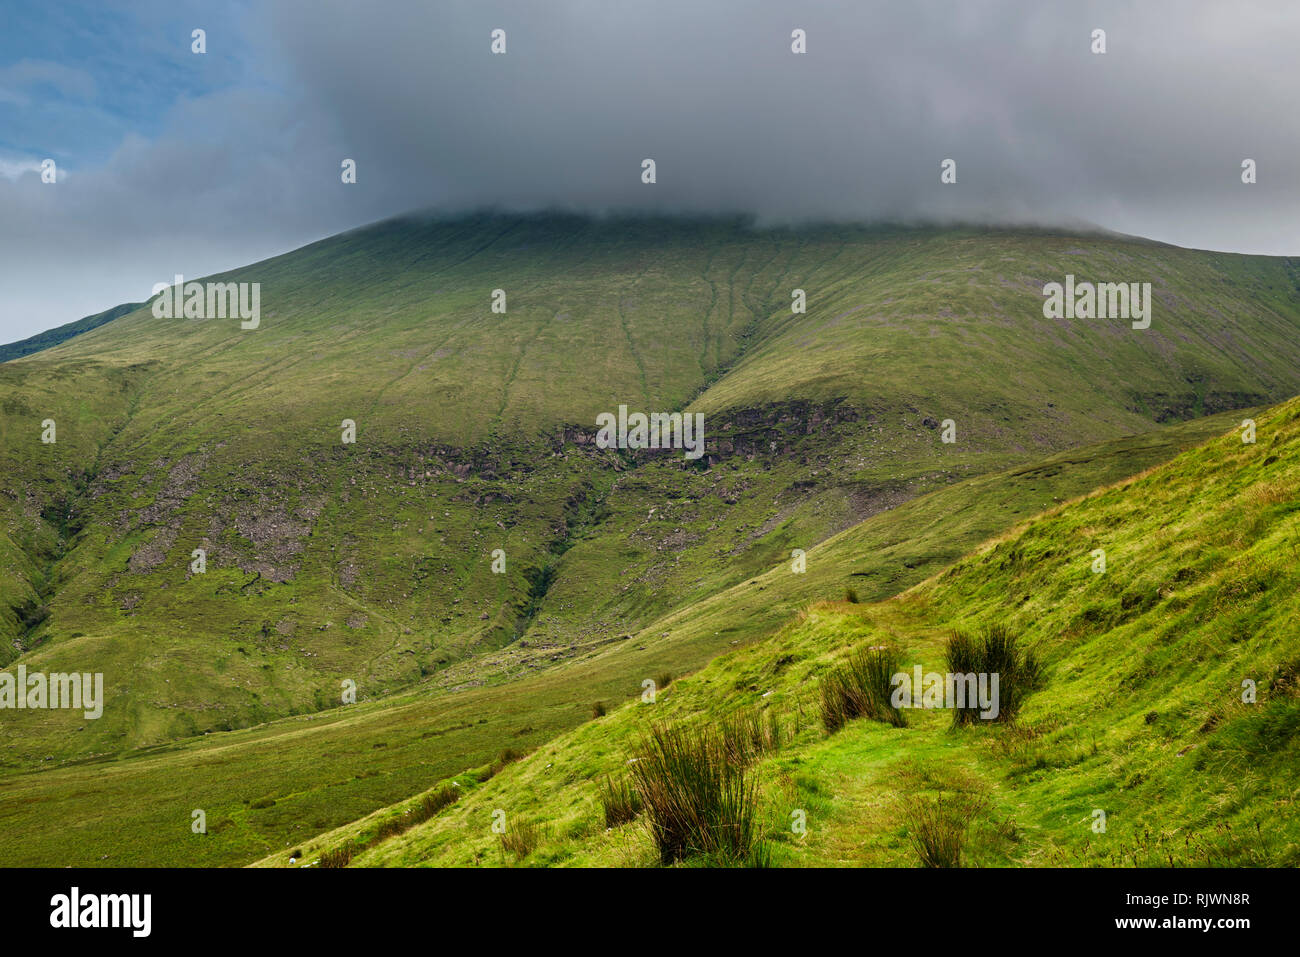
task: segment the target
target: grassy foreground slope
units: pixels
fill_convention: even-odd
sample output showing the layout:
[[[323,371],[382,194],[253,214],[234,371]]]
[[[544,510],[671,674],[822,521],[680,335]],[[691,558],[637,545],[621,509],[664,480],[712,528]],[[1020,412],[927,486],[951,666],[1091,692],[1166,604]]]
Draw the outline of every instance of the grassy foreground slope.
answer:
[[[839,597],[851,586],[865,598],[886,597],[935,573],[985,539],[1060,501],[1135,474],[1234,426],[1236,414],[1222,414],[1050,457],[1037,465],[967,480],[875,515],[807,552],[807,572],[793,575],[787,555],[753,578],[652,624],[623,640],[592,645],[566,655],[520,643],[447,670],[451,686],[432,675],[413,690],[348,706],[103,759],[78,761],[0,778],[0,833],[22,834],[24,840],[0,844],[0,864],[150,865],[243,864],[418,794],[445,777],[493,764],[506,749],[531,749],[590,720],[595,701],[612,707],[640,694],[643,680],[701,669],[717,654],[771,635],[809,602]],[[191,833],[191,813],[204,809],[209,831],[202,838]]]
[[[432,681],[448,689],[483,680],[474,662],[512,645],[526,670],[591,652],[744,581],[873,514],[965,478],[1037,462],[1054,453],[1216,411],[1277,400],[1300,389],[1294,346],[1300,325],[1300,270],[1293,259],[1205,253],[1117,237],[998,231],[825,228],[758,230],[736,221],[612,220],[484,215],[452,221],[404,219],[345,234],[212,279],[261,284],[261,326],[244,332],[236,320],[156,319],[146,307],[0,370],[0,666],[104,672],[109,704],[97,722],[66,712],[31,712],[0,726],[0,766],[17,770],[148,747],[336,706],[345,679],[368,701]],[[592,449],[596,415],[625,404],[638,411],[702,410],[710,455],[691,466],[679,455],[621,455]],[[1053,321],[1042,318],[1042,284],[1065,277],[1153,283],[1152,328],[1133,331],[1124,320]],[[938,424],[953,418],[959,440],[943,444]],[[40,442],[45,419],[58,423],[58,444]],[[807,293],[807,313],[791,313],[792,289]],[[356,422],[357,443],[341,444],[342,420]],[[509,556],[505,575],[490,572],[495,548]],[[507,293],[507,313],[490,311],[493,289]],[[206,551],[206,572],[192,572],[194,550]]]
[[[787,732],[784,744],[752,769],[761,785],[762,830],[775,863],[787,865],[915,865],[918,799],[981,807],[966,829],[964,861],[986,865],[1297,866],[1300,861],[1300,625],[1300,398],[1258,416],[1258,443],[1245,445],[1237,429],[1137,476],[1053,509],[988,542],[950,568],[892,599],[873,604],[821,603],[793,619],[778,634],[720,658],[669,688],[654,704],[630,703],[563,736],[482,783],[462,776],[463,798],[431,818],[383,841],[374,837],[383,823],[411,807],[394,808],[294,847],[301,863],[350,846],[352,865],[650,864],[658,860],[644,818],[607,829],[597,795],[602,776],[622,777],[641,737],[654,722],[720,722],[726,715],[754,707],[777,715]],[[948,712],[912,710],[902,729],[861,718],[828,735],[817,720],[818,681],[853,648],[889,644],[901,649],[900,665],[944,672],[943,641],[951,629],[1005,626],[1035,649],[1047,666],[1047,679],[1015,723],[953,729]],[[494,811],[529,837],[522,855],[507,854],[492,827]],[[1106,551],[1106,571],[1093,572],[1093,550]],[[807,815],[807,834],[792,832],[795,812]],[[285,866],[289,855],[283,851],[262,863]]]

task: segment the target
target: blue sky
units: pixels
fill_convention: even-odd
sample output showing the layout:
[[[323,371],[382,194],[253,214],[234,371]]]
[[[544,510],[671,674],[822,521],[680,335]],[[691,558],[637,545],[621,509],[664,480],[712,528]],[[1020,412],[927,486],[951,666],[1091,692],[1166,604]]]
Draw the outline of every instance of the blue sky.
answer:
[[[290,195],[261,181],[258,174],[270,165],[281,176],[307,152],[300,141],[282,139],[285,121],[304,91],[287,92],[265,19],[272,7],[251,3],[208,3],[137,0],[130,2],[19,3],[3,0],[4,31],[0,31],[0,223],[0,342],[17,339],[126,301],[147,299],[150,286],[169,270],[196,276],[258,260],[366,220],[368,214],[341,207],[336,215],[298,214],[259,195],[265,190]],[[42,186],[38,170],[46,157],[57,162],[58,184]],[[206,31],[206,54],[192,52],[192,30]],[[287,203],[306,210],[314,205],[300,196]]]
[[[9,2],[4,3],[5,30],[0,33],[0,158],[11,162],[51,157],[68,170],[103,165],[130,133],[154,139],[162,132],[175,105],[227,86],[246,85],[254,80],[256,65],[243,58],[248,45],[224,43],[229,36],[238,35],[248,14],[244,5],[149,2],[122,3],[76,2],[56,4]],[[213,42],[209,55],[197,57],[190,51],[190,32],[200,24]]]

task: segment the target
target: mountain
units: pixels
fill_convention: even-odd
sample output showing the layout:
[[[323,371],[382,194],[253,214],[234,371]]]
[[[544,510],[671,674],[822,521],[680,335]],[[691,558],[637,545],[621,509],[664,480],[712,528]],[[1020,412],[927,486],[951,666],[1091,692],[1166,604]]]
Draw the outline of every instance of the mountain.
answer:
[[[351,866],[460,866],[514,861],[488,825],[496,808],[541,827],[520,859],[532,864],[646,866],[659,859],[644,820],[606,827],[599,783],[605,775],[623,779],[654,723],[715,728],[755,711],[785,728],[778,745],[756,762],[758,821],[775,865],[914,866],[922,859],[911,839],[956,807],[963,862],[986,866],[1297,866],[1300,862],[1300,824],[1289,814],[1300,741],[1300,399],[1261,413],[1254,445],[1235,428],[1153,469],[1052,509],[986,542],[944,571],[882,603],[816,603],[769,637],[727,654],[670,686],[653,705],[635,700],[554,740],[486,781],[470,773],[455,777],[464,796],[426,821],[410,820],[420,801],[407,802],[311,840],[295,840],[295,859],[312,864],[348,848]],[[860,718],[828,734],[817,712],[818,688],[853,649],[894,644],[901,669],[944,670],[944,641],[954,628],[977,634],[982,627],[1002,627],[1040,654],[1047,680],[1028,698],[1019,722],[953,729],[949,711],[910,710],[905,728]],[[285,867],[289,855],[281,850],[261,863]],[[1095,571],[1095,548],[1109,556],[1105,572]],[[804,814],[805,834],[789,826],[796,814]]]
[[[739,221],[480,215],[452,220],[406,218],[355,231],[207,280],[260,285],[260,322],[157,318],[151,304],[49,349],[0,365],[0,661],[6,670],[103,672],[107,703],[97,721],[71,711],[11,711],[0,726],[0,821],[32,834],[23,861],[247,863],[285,839],[338,826],[514,748],[532,748],[589,719],[594,701],[634,695],[646,676],[699,669],[720,652],[771,634],[797,606],[845,593],[878,600],[916,583],[1028,514],[1154,465],[1258,407],[1300,392],[1294,344],[1300,317],[1300,260],[1191,251],[1124,237],[1017,231],[827,226],[772,230]],[[597,448],[597,417],[619,409],[703,414],[706,455]],[[1085,281],[1152,283],[1150,328],[1115,319],[1045,319],[1043,287],[1071,275]],[[207,807],[220,841],[188,843],[189,811]],[[49,831],[66,813],[86,822],[75,839]],[[788,575],[794,549],[808,552],[808,572]],[[791,312],[793,290],[804,290],[807,312]],[[354,683],[358,703],[342,706],[343,683]],[[342,442],[344,419],[355,422],[356,442]],[[505,291],[506,312],[493,313],[494,290]],[[158,838],[182,816],[176,840]]]
[[[467,783],[495,767],[504,752],[532,750],[592,719],[594,704],[640,699],[645,681],[695,672],[719,654],[772,636],[816,601],[842,597],[847,584],[865,597],[887,597],[938,572],[989,537],[1063,501],[1137,474],[1235,425],[1237,416],[1226,413],[1049,457],[1038,464],[965,480],[879,513],[808,550],[806,573],[795,575],[789,561],[658,620],[620,641],[591,643],[568,653],[520,644],[461,664],[458,682],[438,687],[422,686],[382,698],[116,755],[63,761],[40,772],[0,775],[0,828],[25,835],[25,841],[6,846],[0,860],[15,865],[57,862],[114,866],[243,864],[406,799],[458,774]],[[190,829],[193,809],[205,810],[210,840],[196,841]],[[63,822],[75,816],[80,826],[70,831]]]
[[[125,303],[99,313],[77,320],[10,344],[0,345],[0,362],[22,357],[53,347],[74,337],[94,329],[141,308],[145,303]]]

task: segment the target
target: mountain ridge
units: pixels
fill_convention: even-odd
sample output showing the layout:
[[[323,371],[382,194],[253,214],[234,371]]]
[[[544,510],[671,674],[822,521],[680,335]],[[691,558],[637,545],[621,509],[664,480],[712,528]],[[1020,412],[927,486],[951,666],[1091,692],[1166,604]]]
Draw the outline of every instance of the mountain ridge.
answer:
[[[345,678],[368,703],[435,684],[469,687],[544,650],[563,662],[701,605],[847,529],[944,488],[1223,409],[1260,405],[1300,391],[1300,372],[1289,358],[1300,322],[1294,259],[1198,253],[1157,244],[1088,237],[848,228],[756,232],[733,223],[599,222],[542,216],[382,223],[208,279],[263,283],[261,327],[244,332],[236,320],[164,320],[142,309],[0,369],[0,666],[103,671],[112,706],[93,724],[63,713],[29,714],[0,731],[0,759],[8,772],[157,747],[336,708]],[[1068,273],[1150,279],[1158,299],[1152,329],[1043,320],[1041,284]],[[624,402],[649,411],[687,409],[705,414],[707,457],[697,466],[663,454],[594,449],[595,416]],[[846,561],[838,587],[874,594],[903,580],[887,561]],[[494,288],[507,289],[506,315],[489,311]],[[807,291],[808,312],[791,313],[793,288]],[[57,421],[58,443],[40,442],[44,420]],[[342,420],[356,422],[357,443],[340,443]],[[190,571],[195,548],[207,552],[206,572]],[[905,559],[956,559],[951,547]],[[942,420],[956,422],[957,442],[942,442]],[[588,707],[556,696],[557,715]],[[505,574],[491,571],[496,548],[508,555]],[[689,655],[718,648],[701,634]]]

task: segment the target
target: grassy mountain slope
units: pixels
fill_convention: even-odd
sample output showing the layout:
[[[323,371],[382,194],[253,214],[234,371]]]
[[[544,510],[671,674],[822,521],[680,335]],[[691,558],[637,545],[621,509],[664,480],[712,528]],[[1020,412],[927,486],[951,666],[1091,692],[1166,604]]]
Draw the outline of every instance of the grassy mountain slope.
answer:
[[[838,597],[851,586],[865,598],[886,597],[940,570],[990,536],[1064,499],[1135,474],[1233,426],[1237,416],[1224,414],[1049,457],[1037,465],[962,481],[876,515],[807,551],[807,572],[794,575],[786,556],[758,575],[617,641],[559,648],[518,644],[426,678],[416,690],[255,727],[95,760],[65,761],[39,772],[0,777],[0,831],[26,836],[0,853],[4,864],[242,864],[420,793],[442,778],[493,763],[506,748],[532,749],[590,720],[594,702],[617,703],[639,695],[644,679],[702,669],[717,654],[771,635],[809,603]],[[201,839],[189,831],[193,809],[206,811],[210,833]]]
[[[137,310],[141,308],[144,303],[125,303],[99,313],[68,323],[16,342],[0,345],[0,363],[35,353],[52,347]]]
[[[737,222],[482,216],[453,221],[399,220],[343,235],[213,279],[261,283],[261,328],[242,332],[235,320],[157,319],[145,308],[0,369],[2,659],[48,670],[103,670],[113,706],[93,724],[55,713],[0,738],[1,758],[12,768],[151,745],[334,706],[346,679],[370,700],[435,676],[455,682],[456,667],[521,639],[561,657],[620,637],[747,579],[869,516],[934,488],[1175,419],[1281,398],[1300,389],[1300,370],[1289,358],[1299,319],[1294,260],[1205,253],[1110,237],[995,232],[835,228],[759,231]],[[596,415],[625,403],[638,410],[702,409],[710,455],[693,466],[673,455],[621,455],[592,448]],[[1157,298],[1151,329],[1135,332],[1118,320],[1044,321],[1041,284],[1065,274],[1153,282]],[[808,292],[808,313],[790,313],[791,288]],[[46,417],[59,423],[57,446],[38,441]],[[939,442],[941,419],[958,422],[957,444]],[[489,571],[494,548],[509,555],[506,575]],[[357,422],[357,444],[339,442],[344,418]],[[189,571],[194,548],[207,551],[207,573]],[[505,316],[488,309],[496,288],[509,296]]]
[[[410,807],[393,808],[294,847],[300,862],[352,845],[352,866],[513,864],[492,827],[494,811],[538,826],[534,847],[521,858],[531,864],[646,865],[658,859],[644,819],[606,829],[597,794],[602,775],[624,776],[639,740],[653,722],[705,722],[715,727],[728,715],[754,707],[780,717],[787,740],[753,769],[761,788],[761,828],[775,863],[790,865],[916,865],[917,800],[960,802],[977,810],[965,832],[964,861],[987,865],[1300,865],[1300,824],[1293,813],[1300,731],[1300,400],[1291,400],[1258,417],[1258,443],[1245,445],[1236,429],[1143,474],[1063,504],[988,542],[946,570],[894,598],[873,604],[822,603],[791,621],[776,635],[724,656],[670,687],[655,704],[629,703],[548,744],[485,782],[461,775],[462,800],[394,837],[376,839],[381,825]],[[1004,625],[1039,652],[1048,678],[1015,723],[953,729],[947,711],[911,710],[907,728],[860,719],[829,735],[817,720],[818,684],[852,647],[892,644],[901,650],[901,667],[943,671],[943,640],[950,629]],[[807,834],[794,834],[790,825],[795,811],[807,814]],[[1105,573],[1091,571],[1096,547],[1109,556]],[[1256,685],[1257,699],[1243,700],[1245,682]],[[283,850],[262,863],[287,866]]]

